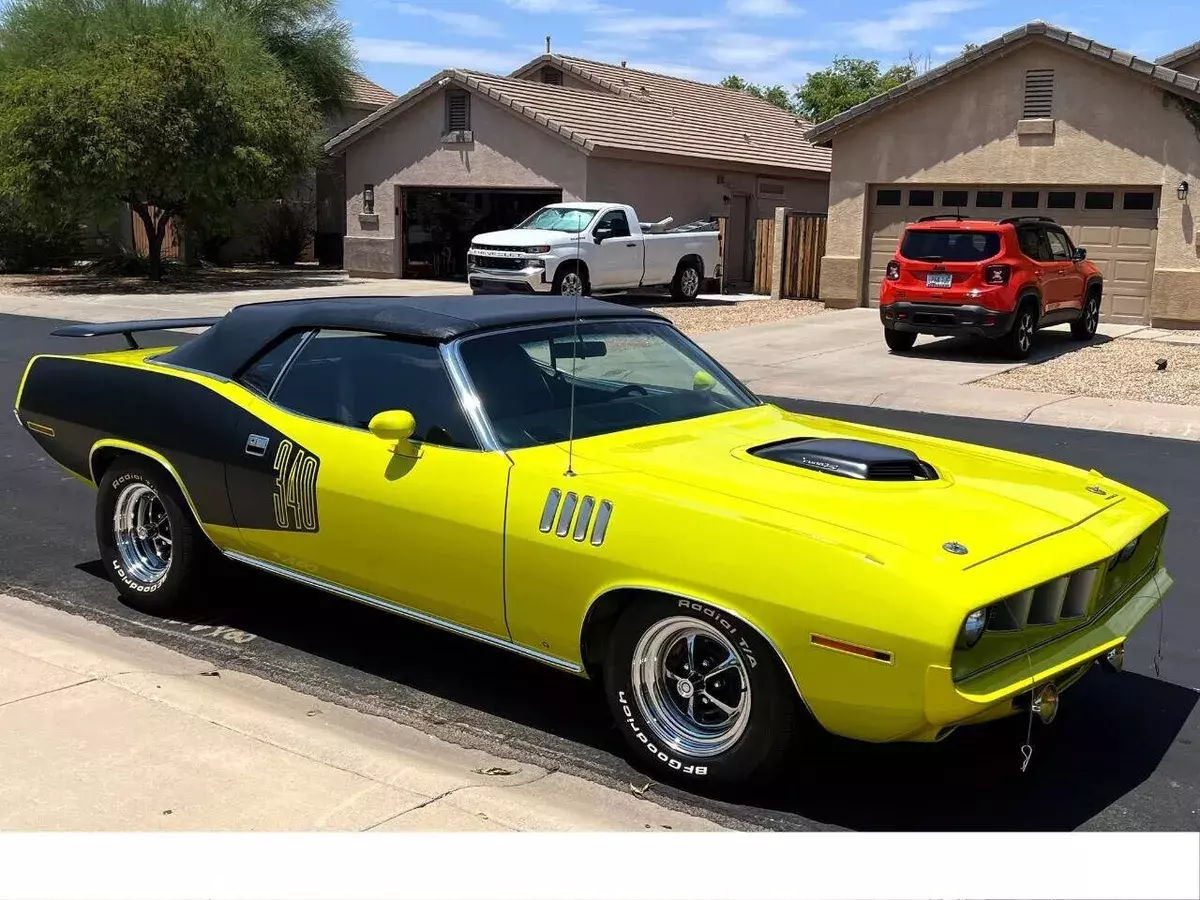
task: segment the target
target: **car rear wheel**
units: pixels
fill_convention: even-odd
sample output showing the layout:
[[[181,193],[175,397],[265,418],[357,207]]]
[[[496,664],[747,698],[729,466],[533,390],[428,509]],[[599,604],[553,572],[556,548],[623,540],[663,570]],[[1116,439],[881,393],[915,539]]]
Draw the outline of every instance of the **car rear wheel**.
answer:
[[[647,598],[628,608],[618,620],[607,649],[604,670],[605,689],[616,724],[631,749],[634,763],[660,777],[689,783],[742,782],[768,777],[782,763],[806,715],[785,670],[769,644],[744,622],[703,603],[680,598]]]
[[[1001,339],[1005,353],[1010,359],[1021,360],[1029,356],[1032,348],[1036,325],[1036,314],[1032,304],[1027,303],[1020,308],[1013,322],[1012,328],[1005,337]]]
[[[915,343],[917,337],[916,333],[910,332],[903,332],[892,329],[885,328],[884,332],[885,336],[885,341],[889,349],[895,352],[904,352],[912,349]]]
[[[1092,290],[1088,295],[1080,318],[1071,324],[1071,332],[1073,337],[1080,340],[1090,340],[1096,333],[1098,326],[1100,312],[1101,296],[1100,291]]]
[[[677,301],[684,302],[695,300],[700,291],[702,282],[700,268],[693,262],[683,262],[679,267],[670,287],[672,297]]]
[[[204,556],[211,551],[173,479],[153,464],[131,457],[116,460],[104,473],[99,482],[96,509],[96,531],[101,558],[106,571],[124,600],[131,606],[154,615],[178,613],[190,607],[194,599],[194,583]]]

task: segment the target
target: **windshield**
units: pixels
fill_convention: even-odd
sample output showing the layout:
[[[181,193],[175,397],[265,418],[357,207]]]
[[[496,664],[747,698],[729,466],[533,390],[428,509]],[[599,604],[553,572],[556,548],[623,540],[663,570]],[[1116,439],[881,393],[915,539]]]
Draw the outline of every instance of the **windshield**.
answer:
[[[508,450],[568,440],[571,424],[571,401],[574,393],[574,436],[581,438],[752,407],[760,402],[717,364],[670,325],[660,322],[592,322],[521,329],[466,339],[461,344],[462,360],[500,443]]]
[[[907,259],[940,262],[979,262],[996,256],[1000,251],[1000,235],[996,232],[933,230],[912,229],[905,233],[899,254]]]
[[[546,207],[534,213],[517,227],[524,229],[537,229],[558,231],[570,233],[577,233],[585,229],[595,216],[597,211],[589,209],[558,207]]]

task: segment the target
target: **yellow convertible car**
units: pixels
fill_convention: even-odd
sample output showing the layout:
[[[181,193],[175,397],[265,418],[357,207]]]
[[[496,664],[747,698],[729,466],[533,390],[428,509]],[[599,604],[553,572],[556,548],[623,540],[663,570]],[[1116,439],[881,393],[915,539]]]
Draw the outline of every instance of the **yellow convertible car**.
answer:
[[[1012,453],[786,412],[760,400],[662,317],[589,298],[487,296],[291,301],[240,306],[222,318],[66,326],[60,335],[126,334],[127,351],[33,357],[17,394],[16,418],[51,458],[98,489],[95,524],[103,563],[126,602],[150,613],[175,614],[202,594],[203,575],[218,555],[600,681],[635,762],[658,774],[697,782],[756,778],[779,766],[815,728],[867,741],[935,741],[960,726],[1018,713],[1052,720],[1061,693],[1097,662],[1119,670],[1125,640],[1172,584],[1160,560],[1167,510],[1161,503],[1102,475]],[[141,349],[135,333],[207,325],[202,335],[176,348]]]

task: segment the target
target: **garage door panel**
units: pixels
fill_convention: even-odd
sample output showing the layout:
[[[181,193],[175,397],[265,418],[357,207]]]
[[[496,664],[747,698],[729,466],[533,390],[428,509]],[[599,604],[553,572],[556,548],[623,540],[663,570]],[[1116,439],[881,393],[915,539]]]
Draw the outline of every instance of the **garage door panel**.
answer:
[[[973,202],[977,191],[1003,191],[1005,201],[1011,200],[1013,190],[1038,191],[1039,208],[987,207],[963,207],[963,216],[991,220],[1018,215],[1047,215],[1062,225],[1076,245],[1087,249],[1088,256],[1104,278],[1103,316],[1117,321],[1148,322],[1150,288],[1153,276],[1157,233],[1157,210],[1062,210],[1047,208],[1048,192],[1061,189],[1051,186],[950,186],[951,190],[967,190]],[[926,215],[958,213],[957,207],[873,207],[868,217],[866,293],[869,304],[876,307],[886,264],[892,257],[905,224]],[[1062,189],[1075,192],[1081,199],[1088,191],[1114,191],[1119,208],[1123,190],[1158,192],[1156,188],[1137,187],[1117,188],[1110,186],[1086,187],[1077,185]],[[903,185],[902,196],[907,201],[909,189],[932,190],[939,199],[943,190],[941,186]]]

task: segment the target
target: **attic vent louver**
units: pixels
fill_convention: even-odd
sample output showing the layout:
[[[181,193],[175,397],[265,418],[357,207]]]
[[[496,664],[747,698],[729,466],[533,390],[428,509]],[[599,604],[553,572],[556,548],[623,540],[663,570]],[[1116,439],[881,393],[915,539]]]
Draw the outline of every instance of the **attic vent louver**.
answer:
[[[542,82],[549,85],[562,86],[563,82],[562,72],[555,68],[548,66],[542,69]]]
[[[1022,119],[1039,119],[1052,118],[1054,75],[1054,69],[1032,69],[1025,72],[1023,113]]]

